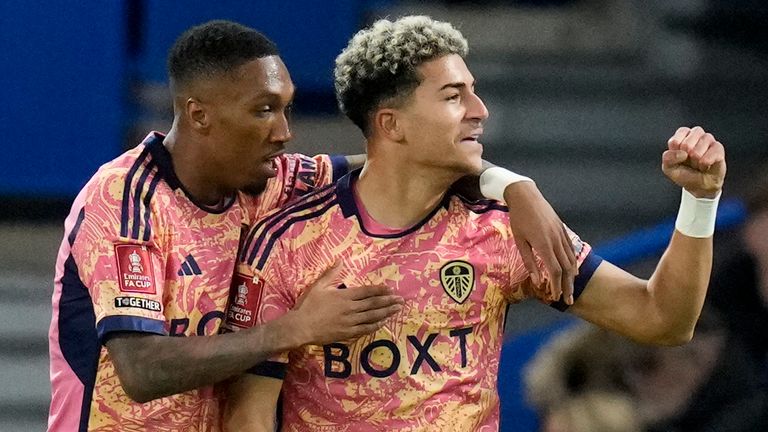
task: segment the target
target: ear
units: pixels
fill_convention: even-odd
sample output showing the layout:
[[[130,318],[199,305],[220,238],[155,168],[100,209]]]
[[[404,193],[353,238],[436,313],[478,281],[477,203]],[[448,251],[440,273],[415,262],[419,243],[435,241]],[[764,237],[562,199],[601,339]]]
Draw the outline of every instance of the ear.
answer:
[[[187,98],[184,104],[185,115],[187,116],[190,125],[195,129],[201,130],[206,129],[210,126],[210,118],[205,106],[195,98]]]
[[[402,115],[396,109],[390,108],[383,108],[376,111],[373,117],[373,123],[374,129],[379,131],[382,135],[392,141],[399,142],[404,139],[403,119],[400,116]]]

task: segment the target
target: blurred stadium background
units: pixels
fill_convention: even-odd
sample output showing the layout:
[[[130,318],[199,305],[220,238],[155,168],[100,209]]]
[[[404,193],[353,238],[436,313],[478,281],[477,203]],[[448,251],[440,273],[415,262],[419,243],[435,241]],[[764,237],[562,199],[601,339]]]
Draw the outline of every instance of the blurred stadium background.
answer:
[[[3,158],[0,172],[0,354],[0,431],[43,430],[49,401],[47,341],[54,260],[69,202],[98,166],[136,143],[151,129],[166,131],[172,116],[166,85],[165,55],[172,42],[186,27],[216,18],[233,19],[261,30],[277,42],[297,86],[294,151],[356,153],[363,149],[360,133],[336,112],[331,79],[333,59],[356,30],[377,17],[418,13],[453,22],[470,41],[469,63],[491,112],[485,135],[486,159],[533,177],[566,222],[592,244],[600,245],[620,237],[630,251],[638,237],[624,237],[639,227],[651,226],[675,214],[680,192],[662,177],[659,160],[667,139],[679,125],[702,125],[725,143],[730,157],[727,195],[737,195],[748,187],[749,174],[767,157],[765,103],[768,93],[767,28],[768,4],[746,0],[688,0],[674,1],[605,0],[409,1],[386,0],[206,1],[119,0],[72,2],[0,1],[0,128]],[[508,323],[509,340],[533,334],[563,317],[535,303],[513,306]],[[514,370],[500,384],[505,405],[524,406],[515,384]],[[642,274],[651,270],[646,252],[630,256],[625,265]],[[727,253],[729,238],[722,238],[717,253]]]

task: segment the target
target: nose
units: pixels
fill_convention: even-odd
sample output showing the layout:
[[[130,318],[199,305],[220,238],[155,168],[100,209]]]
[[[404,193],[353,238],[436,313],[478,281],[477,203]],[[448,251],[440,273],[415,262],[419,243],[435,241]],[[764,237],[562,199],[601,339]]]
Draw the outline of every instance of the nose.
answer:
[[[484,121],[489,117],[489,113],[484,103],[477,94],[471,93],[467,100],[467,106],[466,117],[473,120]]]
[[[289,116],[284,112],[277,116],[277,117],[271,131],[270,137],[271,141],[284,143],[290,141],[293,137],[290,126]]]

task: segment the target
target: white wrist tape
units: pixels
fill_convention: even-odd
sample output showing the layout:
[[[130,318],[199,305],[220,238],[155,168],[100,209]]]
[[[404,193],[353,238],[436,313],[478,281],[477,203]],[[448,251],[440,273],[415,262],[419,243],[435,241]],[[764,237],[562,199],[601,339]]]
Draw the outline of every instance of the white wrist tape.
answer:
[[[494,199],[500,201],[504,201],[504,191],[508,185],[523,181],[534,182],[528,177],[520,175],[506,169],[499,167],[492,167],[482,172],[480,176],[480,189],[483,196],[490,199]]]
[[[721,194],[720,191],[714,199],[701,198],[697,198],[683,188],[680,207],[676,221],[675,228],[681,233],[689,237],[700,238],[704,238],[711,237],[714,233],[716,219],[717,209]]]

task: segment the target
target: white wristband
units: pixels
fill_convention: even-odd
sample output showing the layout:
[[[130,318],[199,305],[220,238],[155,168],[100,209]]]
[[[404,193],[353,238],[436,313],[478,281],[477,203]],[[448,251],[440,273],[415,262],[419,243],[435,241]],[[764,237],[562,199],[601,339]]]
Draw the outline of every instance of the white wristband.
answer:
[[[533,182],[533,180],[525,176],[520,175],[506,169],[499,167],[491,167],[482,172],[479,179],[481,192],[484,197],[500,201],[504,201],[504,191],[508,185],[522,181],[526,181]]]
[[[689,237],[700,238],[706,238],[711,237],[714,233],[716,219],[717,209],[721,194],[719,191],[716,197],[712,199],[702,198],[697,198],[684,189],[682,191],[681,203],[675,225],[676,230]]]

